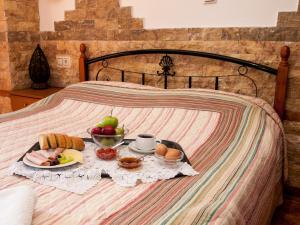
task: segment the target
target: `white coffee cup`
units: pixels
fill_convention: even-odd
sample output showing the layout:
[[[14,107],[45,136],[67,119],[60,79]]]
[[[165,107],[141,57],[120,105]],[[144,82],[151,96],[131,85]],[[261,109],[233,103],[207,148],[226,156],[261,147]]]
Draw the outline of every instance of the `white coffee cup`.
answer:
[[[161,140],[160,140],[156,138],[152,135],[148,134],[140,134],[136,137],[135,146],[135,147],[141,150],[148,151],[154,149],[157,143],[161,143]]]

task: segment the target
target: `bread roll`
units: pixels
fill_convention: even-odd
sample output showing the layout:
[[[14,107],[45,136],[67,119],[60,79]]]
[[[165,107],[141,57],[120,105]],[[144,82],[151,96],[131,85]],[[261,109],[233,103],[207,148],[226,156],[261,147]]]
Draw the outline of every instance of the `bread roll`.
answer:
[[[77,137],[70,137],[72,140],[72,145],[73,149],[79,150],[80,151],[84,150],[85,146],[84,142],[81,138]]]
[[[48,136],[48,141],[51,149],[56,149],[57,147],[57,143],[56,139],[55,134],[49,133],[51,134],[46,135]]]
[[[60,148],[74,149],[82,151],[83,149],[84,151],[85,145],[83,139],[82,139],[78,137],[71,137],[65,134],[61,134],[55,133],[56,134],[50,133],[48,134],[43,134],[39,135],[39,139],[40,149],[44,150],[48,150],[49,148],[53,149]]]
[[[181,154],[182,153],[178,150],[173,148],[168,148],[168,150],[165,156],[165,159],[170,160],[176,160],[180,158]]]
[[[59,148],[66,148],[66,141],[64,135],[60,134],[55,134],[56,140]]]
[[[68,135],[64,135],[64,137],[66,141],[66,147],[67,149],[71,149],[73,147],[72,140]]]
[[[47,135],[43,134],[42,134],[40,135],[39,136],[39,141],[40,149],[44,150],[48,150],[49,148],[48,140],[47,139]]]
[[[168,149],[166,145],[162,144],[157,144],[156,149],[156,154],[163,156],[165,156],[166,152],[167,154]]]

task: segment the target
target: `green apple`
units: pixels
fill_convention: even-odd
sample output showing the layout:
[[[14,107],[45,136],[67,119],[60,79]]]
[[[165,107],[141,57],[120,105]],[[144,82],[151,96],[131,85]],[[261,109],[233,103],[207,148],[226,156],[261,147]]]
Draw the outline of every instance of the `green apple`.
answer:
[[[102,122],[100,123],[99,123],[95,126],[97,127],[104,128],[104,126]]]
[[[102,120],[101,126],[105,127],[106,126],[112,126],[113,128],[117,128],[118,124],[118,119],[116,117],[112,116],[106,116],[105,118],[104,116],[103,122]]]
[[[113,146],[115,144],[115,140],[111,138],[104,138],[101,140],[101,144],[104,146]]]
[[[124,131],[125,133],[124,128],[120,127],[119,127],[115,129],[117,135],[124,135]]]

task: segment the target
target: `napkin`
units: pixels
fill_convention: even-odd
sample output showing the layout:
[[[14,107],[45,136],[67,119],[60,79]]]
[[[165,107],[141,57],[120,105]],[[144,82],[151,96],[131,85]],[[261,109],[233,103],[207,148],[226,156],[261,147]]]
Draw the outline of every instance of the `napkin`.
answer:
[[[29,186],[20,186],[12,188],[6,189],[0,191],[0,218],[1,224],[10,225],[30,225],[32,221],[32,216],[34,209],[36,201],[36,195],[33,189]]]

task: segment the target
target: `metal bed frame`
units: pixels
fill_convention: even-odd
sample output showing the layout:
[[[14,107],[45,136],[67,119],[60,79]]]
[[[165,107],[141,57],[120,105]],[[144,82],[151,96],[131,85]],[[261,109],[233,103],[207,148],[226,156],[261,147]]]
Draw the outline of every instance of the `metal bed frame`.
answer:
[[[276,77],[276,82],[274,104],[274,108],[279,115],[281,119],[284,119],[285,103],[289,65],[288,61],[290,54],[290,48],[286,46],[281,47],[281,60],[277,70],[268,66],[249,61],[228,56],[205,52],[185,50],[169,49],[146,49],[127,51],[119,52],[89,59],[86,55],[86,48],[85,44],[80,44],[80,50],[81,54],[79,60],[79,69],[80,81],[86,81],[90,79],[89,72],[90,65],[98,62],[102,62],[102,67],[96,72],[96,80],[98,80],[101,71],[106,68],[112,69],[120,72],[120,80],[125,83],[125,73],[133,73],[141,75],[141,84],[145,86],[145,76],[160,76],[164,78],[164,89],[168,88],[168,77],[173,77],[177,74],[171,69],[174,65],[172,57],[169,55],[176,55],[193,56],[223,61],[239,65],[237,75],[229,75],[221,76],[223,75],[210,76],[210,78],[214,78],[215,84],[214,86],[215,90],[219,90],[219,80],[221,77],[236,76],[241,76],[250,80],[255,88],[256,98],[258,90],[255,81],[247,75],[248,71],[248,68],[252,68],[261,71],[265,72]],[[121,69],[109,66],[108,59],[139,55],[151,55],[163,55],[159,63],[161,70],[154,73],[146,73]],[[188,88],[193,88],[193,78],[198,76],[175,76],[178,77],[183,77],[188,78]],[[200,76],[203,77],[209,77],[207,76]]]

